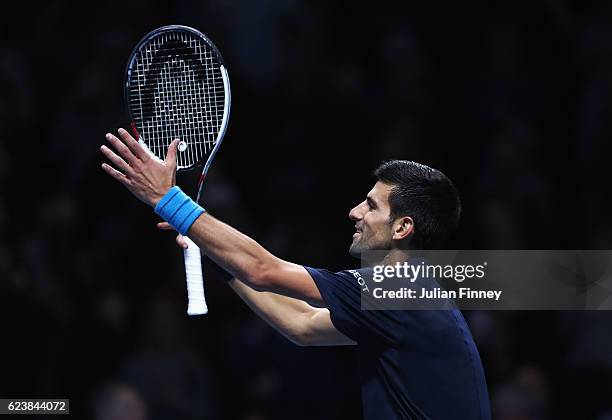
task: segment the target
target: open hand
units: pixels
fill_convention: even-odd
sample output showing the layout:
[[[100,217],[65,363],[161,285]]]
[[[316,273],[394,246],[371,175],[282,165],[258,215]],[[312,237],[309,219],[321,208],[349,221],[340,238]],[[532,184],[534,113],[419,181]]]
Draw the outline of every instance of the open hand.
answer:
[[[118,131],[120,139],[110,133],[106,134],[106,139],[120,155],[106,146],[101,146],[101,151],[117,169],[106,163],[101,164],[103,170],[126,187],[136,197],[148,205],[155,206],[176,182],[176,157],[179,140],[175,139],[169,146],[165,161],[160,160],[141,145],[125,130],[121,128]]]

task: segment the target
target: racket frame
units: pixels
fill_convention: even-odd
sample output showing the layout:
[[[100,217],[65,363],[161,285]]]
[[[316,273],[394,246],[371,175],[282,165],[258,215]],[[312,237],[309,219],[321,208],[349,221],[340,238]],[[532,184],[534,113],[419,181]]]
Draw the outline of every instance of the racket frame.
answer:
[[[130,105],[129,91],[132,69],[138,53],[144,45],[154,38],[164,33],[171,32],[186,32],[199,37],[213,50],[220,65],[224,88],[224,111],[220,129],[216,139],[213,148],[209,153],[203,169],[202,174],[198,182],[196,202],[200,199],[203,182],[209,167],[212,162],[223,139],[226,131],[229,119],[231,106],[231,92],[228,72],[225,66],[225,62],[218,48],[206,35],[194,28],[183,25],[167,25],[151,31],[144,36],[132,50],[125,70],[124,91],[124,99],[129,117],[133,133],[141,144],[149,149],[145,141],[141,140]],[[186,171],[195,169],[202,164],[203,159],[190,165],[183,167],[177,167],[177,171]]]

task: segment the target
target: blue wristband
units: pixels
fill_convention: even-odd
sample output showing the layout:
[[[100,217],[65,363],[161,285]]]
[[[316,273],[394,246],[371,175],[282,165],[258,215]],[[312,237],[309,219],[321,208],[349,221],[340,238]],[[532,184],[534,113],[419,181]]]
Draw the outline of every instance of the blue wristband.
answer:
[[[155,212],[165,220],[175,229],[180,233],[185,236],[193,223],[205,210],[184,193],[178,186],[173,186],[168,192],[158,203],[155,207]]]

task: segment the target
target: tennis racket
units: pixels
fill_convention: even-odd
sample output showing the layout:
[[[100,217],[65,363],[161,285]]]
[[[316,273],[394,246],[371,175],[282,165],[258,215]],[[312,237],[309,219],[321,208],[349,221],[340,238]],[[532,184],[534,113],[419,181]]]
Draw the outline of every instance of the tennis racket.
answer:
[[[170,144],[176,138],[180,139],[177,154],[177,171],[192,170],[205,162],[197,185],[196,202],[199,202],[205,177],[225,134],[229,118],[231,98],[228,74],[219,50],[204,34],[192,28],[178,25],[171,25],[156,29],[146,35],[137,45],[132,52],[127,65],[125,84],[125,98],[135,138],[153,154],[163,160]],[[187,314],[191,315],[206,314],[208,310],[204,293],[200,249],[187,237],[188,247],[184,252],[188,300]]]

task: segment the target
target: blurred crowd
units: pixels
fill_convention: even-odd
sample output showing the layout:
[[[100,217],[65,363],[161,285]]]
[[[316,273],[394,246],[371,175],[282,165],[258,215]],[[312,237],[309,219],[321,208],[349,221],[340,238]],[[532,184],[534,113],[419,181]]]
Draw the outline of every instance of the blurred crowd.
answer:
[[[447,247],[461,249],[612,249],[609,157],[612,132],[612,6],[609,2],[511,1],[447,5],[415,3],[384,7],[360,2],[210,0],[148,3],[111,0],[97,4],[60,0],[43,3],[34,15],[27,3],[13,4],[0,25],[0,287],[4,357],[0,385],[1,397],[70,397],[72,411],[93,419],[238,419],[243,420],[360,418],[355,356],[350,348],[297,348],[255,317],[221,280],[214,266],[204,264],[210,315],[187,318],[182,254],[169,233],[155,230],[156,215],[100,171],[103,134],[128,124],[123,98],[123,74],[131,49],[145,33],[161,25],[179,23],[196,27],[211,37],[225,56],[232,84],[233,106],[228,134],[207,179],[203,201],[210,212],[258,240],[273,253],[294,262],[336,270],[357,266],[347,253],[352,231],[347,211],[363,198],[373,183],[371,172],[383,159],[412,159],[440,169],[455,181],[463,199],[464,219]],[[465,313],[483,358],[495,419],[612,419],[612,314],[605,312],[471,312]],[[195,189],[196,173],[186,173],[178,179],[187,191]]]

